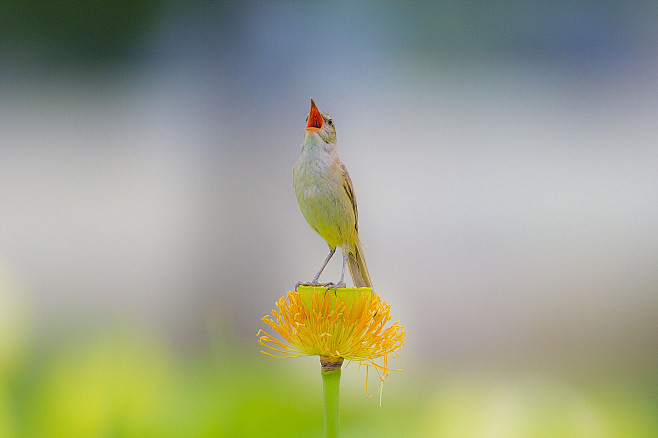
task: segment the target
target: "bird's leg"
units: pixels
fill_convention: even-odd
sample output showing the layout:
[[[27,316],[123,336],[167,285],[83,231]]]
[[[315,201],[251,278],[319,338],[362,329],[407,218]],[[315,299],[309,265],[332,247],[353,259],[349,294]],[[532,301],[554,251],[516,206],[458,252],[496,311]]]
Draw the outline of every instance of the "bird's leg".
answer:
[[[328,291],[333,288],[335,293],[337,293],[337,288],[343,288],[346,286],[344,280],[345,271],[346,263],[346,253],[344,248],[342,249],[343,261],[342,272],[340,281],[334,285],[332,284],[327,288],[327,292]]]
[[[295,287],[295,291],[300,285],[309,286],[328,286],[330,287],[334,285],[332,282],[328,283],[319,283],[319,277],[334,254],[337,248],[334,247],[330,247],[330,251],[322,266],[311,282],[298,282]],[[344,266],[343,269],[344,271]]]
[[[334,254],[336,250],[336,248],[335,247],[331,248],[330,246],[330,251],[327,257],[319,271],[315,276],[311,283],[315,284],[319,284],[319,277]]]

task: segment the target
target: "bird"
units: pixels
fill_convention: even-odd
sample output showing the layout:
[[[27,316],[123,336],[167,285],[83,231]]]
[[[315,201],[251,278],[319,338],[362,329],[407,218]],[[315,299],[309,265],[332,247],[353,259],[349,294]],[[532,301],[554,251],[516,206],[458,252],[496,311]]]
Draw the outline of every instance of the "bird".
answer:
[[[345,268],[347,263],[355,288],[364,287],[372,288],[372,283],[367,267],[358,230],[358,217],[357,204],[352,182],[346,167],[338,157],[336,143],[336,127],[331,115],[318,109],[312,98],[311,107],[307,118],[300,155],[293,168],[293,187],[302,213],[308,223],[326,242],[329,247],[329,253],[313,280],[307,283],[298,282],[295,289],[300,285],[315,286],[324,286],[336,289],[345,287]],[[319,277],[334,254],[338,246],[342,248],[343,261],[341,279],[336,283],[319,283]]]

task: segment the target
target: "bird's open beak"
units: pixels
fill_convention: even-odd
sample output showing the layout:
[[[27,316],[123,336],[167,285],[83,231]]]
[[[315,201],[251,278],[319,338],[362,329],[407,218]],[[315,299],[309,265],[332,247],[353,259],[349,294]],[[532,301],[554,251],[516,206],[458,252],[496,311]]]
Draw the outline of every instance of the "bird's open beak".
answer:
[[[306,128],[305,129],[306,131],[315,132],[319,131],[322,129],[324,122],[322,116],[319,111],[314,102],[311,98],[311,107]]]

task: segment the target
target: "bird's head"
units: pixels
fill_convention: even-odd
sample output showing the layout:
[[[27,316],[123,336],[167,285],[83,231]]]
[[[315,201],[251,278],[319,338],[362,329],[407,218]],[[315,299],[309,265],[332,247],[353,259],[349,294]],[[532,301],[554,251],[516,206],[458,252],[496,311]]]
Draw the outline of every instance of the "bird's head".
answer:
[[[307,124],[305,130],[307,135],[319,135],[322,139],[324,141],[328,143],[335,143],[336,139],[336,132],[334,123],[332,117],[328,114],[319,110],[311,98],[311,107],[310,112],[307,118]]]

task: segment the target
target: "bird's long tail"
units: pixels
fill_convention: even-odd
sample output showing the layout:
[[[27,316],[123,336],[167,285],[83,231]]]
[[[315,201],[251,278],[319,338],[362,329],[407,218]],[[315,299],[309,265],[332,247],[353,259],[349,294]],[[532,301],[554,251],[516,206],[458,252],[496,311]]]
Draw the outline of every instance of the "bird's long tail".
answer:
[[[367,267],[362,248],[360,242],[357,240],[353,248],[348,252],[347,259],[349,268],[355,287],[368,287],[372,288],[372,284]]]

